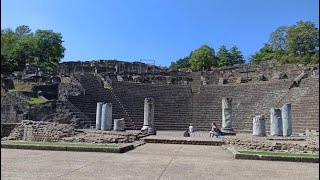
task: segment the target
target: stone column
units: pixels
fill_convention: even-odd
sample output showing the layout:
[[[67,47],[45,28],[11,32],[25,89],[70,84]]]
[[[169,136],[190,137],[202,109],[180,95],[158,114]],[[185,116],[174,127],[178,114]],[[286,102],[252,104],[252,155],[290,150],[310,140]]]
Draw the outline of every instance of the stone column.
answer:
[[[232,98],[226,97],[222,99],[222,126],[221,131],[225,133],[226,134],[235,134],[235,133],[232,127]]]
[[[256,136],[266,136],[265,127],[265,119],[264,115],[259,115],[253,118],[253,135]]]
[[[99,130],[101,129],[101,121],[102,109],[102,105],[105,103],[103,102],[99,102],[97,103],[96,114],[96,129]]]
[[[122,119],[114,119],[114,129],[112,130],[117,131],[124,131],[125,129],[125,122],[124,118],[120,118]]]
[[[141,131],[151,133],[155,133],[156,131],[154,125],[154,102],[153,98],[145,98],[144,105],[144,123],[142,128]]]
[[[281,136],[283,135],[282,128],[282,122],[281,111],[280,109],[272,108],[270,110],[270,119],[271,123],[270,132],[271,136]]]
[[[291,114],[291,104],[287,103],[288,104],[284,104],[281,108],[282,125],[283,131],[283,136],[291,136],[292,132]]]
[[[110,130],[112,129],[111,125],[112,127],[112,104],[110,103],[105,103],[107,104],[103,104],[102,107],[101,124],[101,130]]]

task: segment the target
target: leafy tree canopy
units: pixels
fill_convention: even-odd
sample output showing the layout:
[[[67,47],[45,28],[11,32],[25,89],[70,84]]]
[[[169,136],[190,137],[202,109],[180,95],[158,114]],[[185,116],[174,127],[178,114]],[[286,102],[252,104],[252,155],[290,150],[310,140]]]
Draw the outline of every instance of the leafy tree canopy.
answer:
[[[299,54],[314,54],[315,50],[319,50],[319,30],[320,29],[316,28],[315,24],[309,21],[306,22],[300,21],[296,23],[298,24],[292,26],[288,28],[288,32],[286,40],[287,46],[288,44],[288,50],[292,53]]]
[[[236,64],[241,64],[245,63],[245,61],[241,51],[239,50],[237,46],[233,46],[230,50],[231,61],[231,65]]]
[[[24,69],[27,64],[42,66],[48,70],[53,70],[64,56],[65,49],[62,44],[63,42],[62,35],[51,30],[38,30],[33,34],[31,30],[27,25],[23,25],[17,27],[14,32],[11,28],[1,30],[1,71],[5,73],[9,73],[15,71],[20,71]]]
[[[282,63],[301,63],[305,64],[312,63],[319,63],[319,29],[315,25],[315,24],[309,21],[304,22],[299,20],[295,25],[289,26],[281,26],[274,31],[270,35],[269,44],[265,44],[258,52],[251,56],[250,61],[253,62],[267,61],[268,60],[275,59]]]
[[[217,59],[215,56],[215,52],[213,48],[207,45],[202,45],[201,47],[192,52],[191,56],[190,57],[190,68],[193,70],[208,70],[213,66],[217,66]]]

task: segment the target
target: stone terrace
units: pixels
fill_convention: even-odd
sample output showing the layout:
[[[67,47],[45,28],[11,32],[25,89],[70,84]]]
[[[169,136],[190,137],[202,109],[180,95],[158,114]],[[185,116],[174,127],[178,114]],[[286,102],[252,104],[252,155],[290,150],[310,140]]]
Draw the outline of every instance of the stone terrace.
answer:
[[[287,80],[280,80],[272,83],[261,83],[249,84],[227,85],[215,85],[201,86],[200,93],[195,95],[196,106],[194,111],[195,115],[195,126],[200,130],[204,130],[209,128],[211,123],[214,122],[221,126],[222,113],[221,104],[222,97],[232,97],[233,127],[237,132],[252,132],[252,119],[255,115],[264,114],[266,117],[266,124],[267,126],[269,121],[268,113],[271,107],[274,107],[279,99],[286,94],[290,85],[291,81]]]
[[[280,80],[269,82],[263,82],[251,84],[225,85],[213,85],[201,86],[200,92],[199,94],[195,93],[193,100],[194,105],[193,114],[193,121],[198,130],[207,130],[213,120],[220,125],[222,112],[221,107],[221,98],[227,96],[233,98],[233,126],[236,131],[241,132],[252,132],[252,119],[255,115],[264,114],[266,118],[266,128],[268,132],[270,123],[269,118],[269,111],[271,107],[280,108],[285,103],[292,103],[292,118],[293,132],[303,132],[307,129],[313,129],[318,130],[319,124],[319,76],[316,76],[303,79],[299,87],[296,87],[289,90],[289,88],[292,82],[292,79],[284,80]]]
[[[155,110],[154,115],[156,128],[160,130],[183,130],[187,129],[189,125],[192,121],[191,91],[190,86],[168,85],[158,85],[142,84],[138,84],[127,82],[113,82],[113,89],[117,97],[119,98],[127,112],[128,112],[129,116],[138,127],[142,127],[143,123],[144,114],[144,98],[154,98]]]
[[[113,93],[110,89],[104,88],[102,84],[98,81],[98,77],[97,77],[92,74],[86,74],[80,76],[80,82],[82,86],[85,90],[85,95],[75,96],[69,96],[68,99],[71,103],[86,115],[91,121],[91,125],[95,127],[96,106],[97,102],[105,102],[112,103],[113,109],[112,108],[112,113],[113,119],[121,118],[125,118],[126,120],[126,126],[128,127],[132,127],[133,125],[128,118],[125,111],[124,110],[121,105],[117,100]],[[86,122],[85,125],[86,126],[90,125],[90,122]]]
[[[194,124],[196,130],[208,130],[213,121],[217,122],[221,127],[221,98],[230,96],[233,100],[232,104],[233,114],[233,127],[236,132],[249,133],[252,131],[252,118],[257,115],[264,114],[266,118],[266,130],[269,131],[270,124],[269,119],[269,111],[271,107],[279,108],[285,103],[291,102],[292,106],[292,124],[294,133],[303,132],[307,129],[311,129],[318,130],[319,122],[319,75],[309,77],[301,81],[300,86],[289,89],[294,79],[286,79],[252,83],[213,85],[200,85],[200,80],[194,76],[191,85],[170,85],[148,84],[140,84],[129,82],[112,82],[111,88],[103,88],[102,84],[98,78],[92,74],[81,75],[81,84],[86,91],[85,96],[73,97],[69,97],[69,101],[89,117],[94,125],[96,103],[100,101],[111,102],[113,105],[113,119],[122,117],[126,118],[126,129],[139,129],[143,126],[144,98],[154,98],[155,108],[155,124],[157,129],[162,130],[186,130],[191,122]]]

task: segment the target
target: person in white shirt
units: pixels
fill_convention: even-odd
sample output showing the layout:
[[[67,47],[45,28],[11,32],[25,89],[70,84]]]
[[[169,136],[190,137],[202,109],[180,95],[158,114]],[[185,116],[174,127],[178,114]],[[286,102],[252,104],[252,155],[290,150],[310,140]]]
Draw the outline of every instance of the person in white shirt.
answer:
[[[194,132],[194,128],[192,123],[190,123],[189,129],[189,133],[191,137],[192,136]]]

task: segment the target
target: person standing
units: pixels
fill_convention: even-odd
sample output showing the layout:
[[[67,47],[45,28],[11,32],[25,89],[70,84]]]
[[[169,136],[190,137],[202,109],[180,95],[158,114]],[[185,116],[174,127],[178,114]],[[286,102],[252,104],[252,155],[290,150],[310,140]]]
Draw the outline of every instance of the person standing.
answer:
[[[192,123],[190,123],[189,130],[190,137],[191,136],[195,135],[194,134],[194,128]]]

